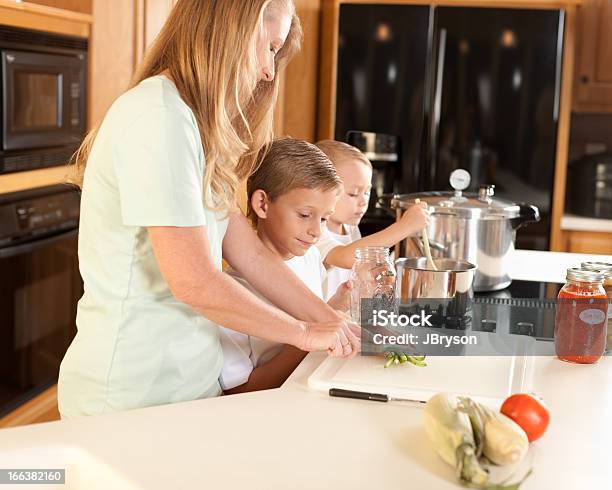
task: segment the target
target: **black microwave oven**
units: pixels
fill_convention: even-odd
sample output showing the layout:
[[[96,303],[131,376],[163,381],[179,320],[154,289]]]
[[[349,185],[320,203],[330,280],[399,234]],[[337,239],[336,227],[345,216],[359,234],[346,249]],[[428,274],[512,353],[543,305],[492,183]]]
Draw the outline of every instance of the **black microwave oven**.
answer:
[[[86,127],[87,39],[63,36],[36,31],[0,26],[0,91],[1,95],[0,124],[1,145],[0,150],[0,174],[66,164],[84,137]]]

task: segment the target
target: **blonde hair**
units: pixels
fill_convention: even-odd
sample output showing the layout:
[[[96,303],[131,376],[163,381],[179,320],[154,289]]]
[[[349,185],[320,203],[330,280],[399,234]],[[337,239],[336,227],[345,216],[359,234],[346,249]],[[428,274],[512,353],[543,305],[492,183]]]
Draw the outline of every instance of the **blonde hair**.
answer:
[[[324,152],[335,166],[341,161],[358,161],[372,169],[372,165],[368,158],[358,149],[355,147],[343,142],[332,140],[323,140],[316,143],[316,146]]]
[[[256,220],[256,216],[250,204],[253,193],[257,190],[265,191],[269,200],[273,201],[284,194],[299,188],[328,190],[341,189],[342,182],[329,158],[316,146],[308,142],[291,138],[280,138],[272,142],[263,158],[259,167],[249,178],[247,182],[247,191],[249,203],[247,215],[254,224]]]
[[[167,71],[181,97],[194,113],[198,126],[206,160],[203,202],[211,210],[229,210],[235,208],[237,186],[257,167],[262,151],[273,138],[273,112],[278,91],[279,79],[277,75],[272,82],[258,81],[256,38],[266,19],[280,11],[289,13],[292,17],[290,30],[285,43],[275,57],[276,72],[282,70],[300,47],[302,35],[300,23],[292,0],[178,0],[169,17],[135,73],[129,88],[133,88],[145,79]],[[97,133],[97,127],[88,134],[73,158],[77,175],[72,181],[82,187],[84,170]]]

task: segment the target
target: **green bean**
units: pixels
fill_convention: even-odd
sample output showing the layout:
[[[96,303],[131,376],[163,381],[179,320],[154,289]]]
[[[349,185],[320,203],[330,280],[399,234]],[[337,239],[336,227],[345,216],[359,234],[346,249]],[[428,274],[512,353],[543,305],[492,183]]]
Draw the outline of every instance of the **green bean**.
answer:
[[[408,361],[414,365],[418,366],[419,367],[425,367],[428,365],[422,360],[417,359],[413,356],[408,356]]]
[[[386,361],[383,368],[387,368],[394,364],[404,364],[408,362],[416,366],[421,367],[426,367],[427,365],[425,361],[426,356],[424,355],[418,356],[408,355],[402,352],[388,351],[384,353]]]

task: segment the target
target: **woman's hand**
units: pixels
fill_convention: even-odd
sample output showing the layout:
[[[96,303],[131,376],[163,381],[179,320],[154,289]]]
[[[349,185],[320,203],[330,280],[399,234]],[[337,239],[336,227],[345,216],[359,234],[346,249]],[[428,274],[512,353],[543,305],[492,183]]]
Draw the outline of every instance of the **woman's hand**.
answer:
[[[303,331],[302,340],[298,347],[305,351],[327,351],[332,357],[353,357],[360,351],[359,327],[349,320],[343,317],[336,321],[324,323],[307,323],[303,324]]]
[[[336,310],[340,311],[344,313],[349,311],[350,307],[350,296],[353,285],[351,280],[341,283],[334,295],[328,300],[327,304]]]

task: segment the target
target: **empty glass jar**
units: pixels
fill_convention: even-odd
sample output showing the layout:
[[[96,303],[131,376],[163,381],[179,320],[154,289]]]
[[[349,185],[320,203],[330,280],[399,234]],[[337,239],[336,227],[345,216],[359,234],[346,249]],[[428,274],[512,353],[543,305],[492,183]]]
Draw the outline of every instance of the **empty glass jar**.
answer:
[[[351,292],[351,317],[357,324],[361,324],[361,307],[363,299],[373,299],[378,298],[383,300],[383,304],[390,310],[395,308],[396,302],[396,272],[388,249],[384,247],[366,247],[357,249],[355,253],[355,259],[352,270],[351,278],[353,285]]]

